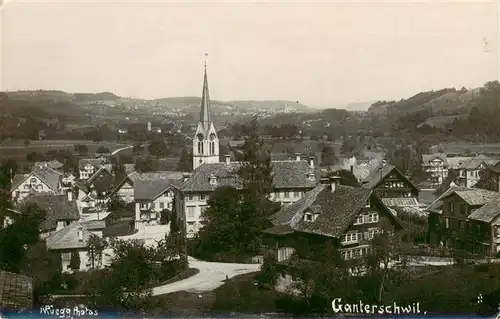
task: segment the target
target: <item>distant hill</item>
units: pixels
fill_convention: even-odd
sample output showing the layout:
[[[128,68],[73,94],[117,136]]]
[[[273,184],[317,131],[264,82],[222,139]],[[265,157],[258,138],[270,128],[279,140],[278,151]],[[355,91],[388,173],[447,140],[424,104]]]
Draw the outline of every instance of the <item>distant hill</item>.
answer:
[[[356,102],[348,103],[345,107],[346,110],[351,111],[366,111],[377,101],[370,101],[366,102]]]
[[[32,91],[28,90],[26,91],[10,91],[4,92],[10,99],[29,100],[39,101],[42,100],[49,100],[57,102],[69,102],[76,103],[81,102],[104,101],[113,101],[121,98],[110,92],[94,93],[67,93],[62,91],[52,90],[38,90]]]
[[[444,90],[421,92],[409,98],[398,101],[379,101],[373,104],[368,108],[368,112],[374,114],[378,114],[387,112],[404,114],[413,113],[424,111],[428,111],[434,113],[464,113],[471,104],[470,102],[479,97],[481,88],[477,88],[469,90],[463,88],[459,90],[452,88],[445,88]]]

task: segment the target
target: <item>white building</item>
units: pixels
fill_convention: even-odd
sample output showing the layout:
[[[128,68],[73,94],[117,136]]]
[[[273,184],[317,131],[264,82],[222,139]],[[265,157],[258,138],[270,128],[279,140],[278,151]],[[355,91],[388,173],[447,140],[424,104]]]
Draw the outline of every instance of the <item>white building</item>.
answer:
[[[479,155],[471,159],[462,163],[459,168],[459,176],[460,184],[468,188],[471,188],[476,185],[480,178],[480,172],[489,167],[497,165],[500,161],[499,159],[488,157],[484,155]]]
[[[431,186],[435,188],[439,187],[448,176],[449,167],[448,160],[446,154],[442,153],[437,153],[433,154],[422,154],[422,164],[423,170],[430,173],[431,177],[430,182],[431,180]]]
[[[24,200],[29,194],[39,194],[46,193],[56,195],[63,193],[62,182],[62,174],[48,167],[44,167],[34,166],[31,173],[27,174],[16,174],[11,182],[11,189],[12,199],[17,202]]]

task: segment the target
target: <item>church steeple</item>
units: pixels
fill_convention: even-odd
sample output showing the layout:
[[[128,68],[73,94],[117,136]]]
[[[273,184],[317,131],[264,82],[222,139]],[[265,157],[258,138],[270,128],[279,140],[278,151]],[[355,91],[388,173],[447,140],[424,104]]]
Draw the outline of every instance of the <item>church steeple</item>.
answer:
[[[203,86],[200,109],[200,119],[193,140],[193,170],[203,164],[215,163],[219,163],[219,142],[216,130],[211,118],[210,101],[206,66],[206,62],[205,62]]]
[[[204,73],[203,86],[201,102],[200,121],[207,132],[210,127],[211,120],[210,107],[210,99],[208,85],[207,73],[207,69],[206,62],[205,63]]]

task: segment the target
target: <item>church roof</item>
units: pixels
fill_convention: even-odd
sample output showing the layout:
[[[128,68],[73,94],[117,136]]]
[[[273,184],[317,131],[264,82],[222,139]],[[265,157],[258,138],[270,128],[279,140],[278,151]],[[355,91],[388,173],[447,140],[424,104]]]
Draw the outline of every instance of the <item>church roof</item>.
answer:
[[[200,121],[202,124],[205,131],[206,132],[209,130],[211,121],[210,103],[210,99],[208,85],[207,72],[206,67],[205,65],[203,84],[201,103],[200,108],[201,106],[200,117]]]

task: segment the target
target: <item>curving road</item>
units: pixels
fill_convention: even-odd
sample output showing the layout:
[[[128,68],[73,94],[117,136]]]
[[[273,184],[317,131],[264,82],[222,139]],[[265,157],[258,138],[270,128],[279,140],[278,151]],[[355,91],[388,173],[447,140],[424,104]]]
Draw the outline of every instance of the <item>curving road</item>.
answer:
[[[191,257],[188,257],[189,267],[198,269],[199,273],[188,278],[175,282],[153,288],[152,292],[154,296],[166,294],[179,291],[198,292],[204,292],[211,291],[223,285],[227,274],[227,278],[231,278],[240,275],[259,271],[261,264],[245,264],[208,262],[197,260]]]

